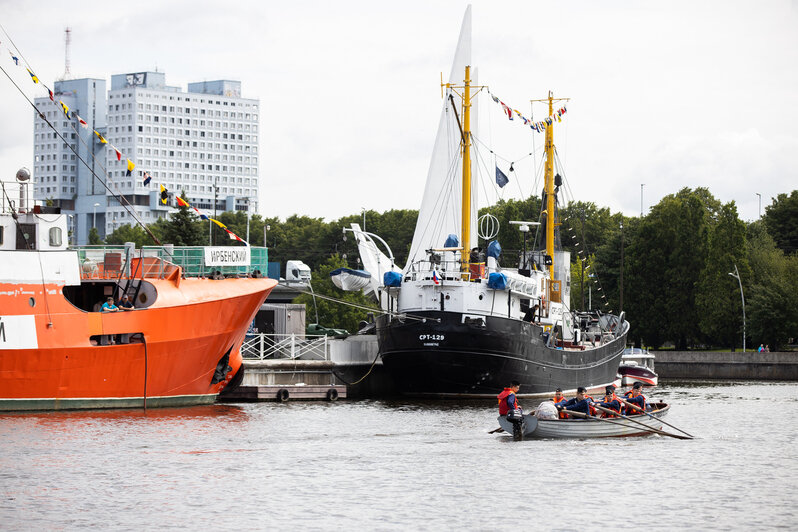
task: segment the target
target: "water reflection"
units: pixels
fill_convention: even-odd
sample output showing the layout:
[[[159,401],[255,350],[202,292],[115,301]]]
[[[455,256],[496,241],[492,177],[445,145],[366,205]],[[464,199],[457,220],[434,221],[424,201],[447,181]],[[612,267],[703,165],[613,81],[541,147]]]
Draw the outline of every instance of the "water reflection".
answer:
[[[793,508],[798,470],[798,428],[786,408],[798,399],[798,385],[787,383],[666,383],[649,396],[672,404],[668,421],[698,437],[690,442],[657,436],[624,439],[514,442],[508,435],[487,434],[496,427],[496,401],[351,401],[309,403],[216,405],[178,409],[36,413],[0,415],[0,521],[4,529],[70,529],[115,524],[110,528],[200,528],[212,522],[224,528],[267,529],[463,529],[468,530],[518,526],[528,529],[583,529],[616,528],[642,509],[641,501],[655,501],[643,524],[648,529],[795,527],[796,517]],[[628,488],[643,498],[631,500],[623,495]],[[621,485],[621,492],[590,488]],[[527,411],[536,405],[531,400],[522,403]],[[563,496],[576,503],[563,506]]]

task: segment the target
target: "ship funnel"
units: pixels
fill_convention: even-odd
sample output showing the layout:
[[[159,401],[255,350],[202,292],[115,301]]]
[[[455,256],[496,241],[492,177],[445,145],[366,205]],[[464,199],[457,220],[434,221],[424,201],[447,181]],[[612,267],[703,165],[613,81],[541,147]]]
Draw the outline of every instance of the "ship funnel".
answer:
[[[18,212],[23,213],[27,211],[27,190],[28,182],[30,179],[30,172],[27,168],[23,167],[16,172],[16,178],[19,183],[19,205]]]

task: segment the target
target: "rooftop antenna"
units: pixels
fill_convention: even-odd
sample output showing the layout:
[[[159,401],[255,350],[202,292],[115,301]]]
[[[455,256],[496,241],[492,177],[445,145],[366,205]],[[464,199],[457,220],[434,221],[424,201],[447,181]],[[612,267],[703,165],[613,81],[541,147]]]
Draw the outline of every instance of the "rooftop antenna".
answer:
[[[70,66],[70,58],[71,36],[71,31],[72,31],[70,27],[65,27],[65,70],[61,80],[66,80],[71,77]]]

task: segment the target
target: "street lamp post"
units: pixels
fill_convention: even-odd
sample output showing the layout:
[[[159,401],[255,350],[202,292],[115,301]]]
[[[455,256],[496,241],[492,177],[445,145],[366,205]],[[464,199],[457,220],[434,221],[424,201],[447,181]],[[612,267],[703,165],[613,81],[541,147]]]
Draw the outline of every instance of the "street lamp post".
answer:
[[[641,219],[643,216],[643,191],[645,184],[646,183],[641,183]]]
[[[742,342],[743,348],[743,352],[746,352],[746,325],[745,308],[745,304],[742,285],[740,276],[736,264],[734,264],[735,269],[734,273],[729,272],[728,274],[738,280],[740,290],[741,294],[742,307],[743,325],[743,337]]]
[[[624,230],[623,219],[620,223],[621,237],[621,245],[619,285],[620,285],[619,307],[619,311],[623,311],[623,294],[624,284],[623,280],[624,266]]]
[[[760,193],[756,193],[756,194],[758,197],[758,217],[761,218],[761,195]]]
[[[93,207],[94,207],[93,212],[93,228],[96,229],[96,210],[100,205],[99,203],[95,203]]]

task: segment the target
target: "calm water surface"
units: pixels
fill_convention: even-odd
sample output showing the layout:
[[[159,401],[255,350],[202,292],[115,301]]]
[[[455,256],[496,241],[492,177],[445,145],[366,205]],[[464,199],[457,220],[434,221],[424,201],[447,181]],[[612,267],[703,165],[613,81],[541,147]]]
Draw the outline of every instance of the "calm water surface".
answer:
[[[247,529],[493,530],[519,526],[525,529],[589,530],[633,527],[647,529],[798,529],[798,450],[797,441],[798,385],[793,383],[666,384],[650,395],[673,404],[667,420],[698,437],[688,442],[659,436],[618,440],[513,442],[509,437],[486,434],[497,426],[494,404],[362,401],[357,402],[220,405],[170,410],[19,414],[0,416],[0,530],[103,528],[122,529],[184,528]]]

